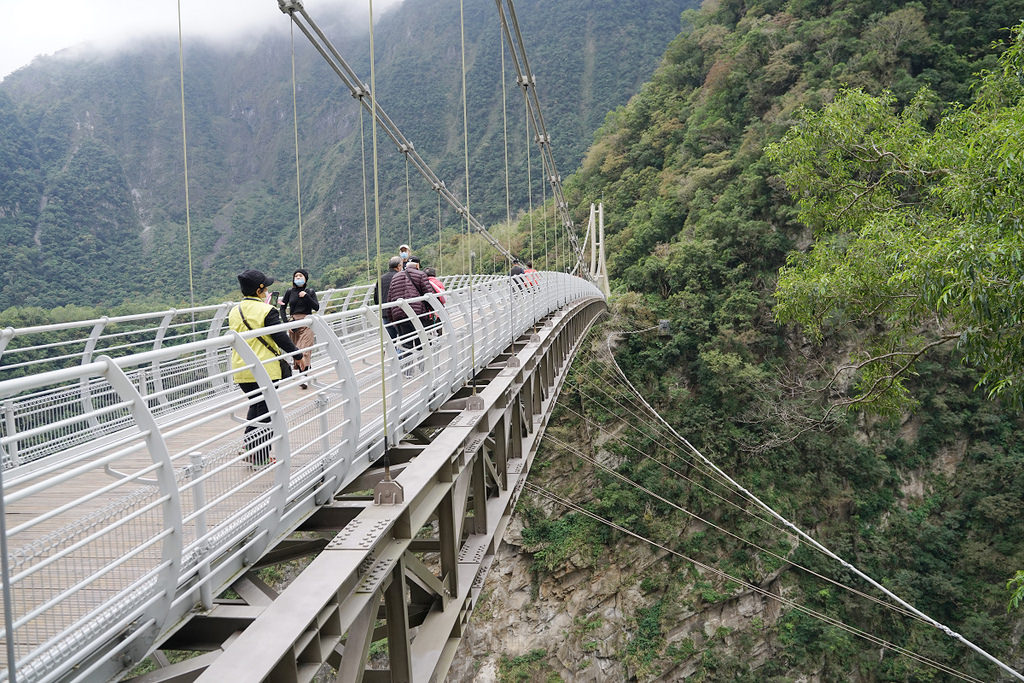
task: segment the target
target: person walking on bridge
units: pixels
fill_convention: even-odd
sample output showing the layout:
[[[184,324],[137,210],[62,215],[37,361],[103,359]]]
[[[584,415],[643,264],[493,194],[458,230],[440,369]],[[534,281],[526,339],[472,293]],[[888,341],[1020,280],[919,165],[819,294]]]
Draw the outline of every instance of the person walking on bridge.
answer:
[[[409,299],[417,299],[423,296],[434,292],[426,274],[419,269],[419,258],[410,256],[406,269],[396,274],[391,281],[388,294],[388,302],[396,302]],[[421,348],[420,338],[415,333],[415,327],[404,309],[398,305],[390,309],[391,320],[396,324],[396,338],[405,338],[403,345],[408,351],[413,351]],[[410,307],[416,316],[423,317],[429,307],[425,301],[419,300],[409,302]]]
[[[446,290],[442,282],[436,275],[436,270],[433,268],[426,268],[423,272],[427,275],[428,281],[437,296],[438,303],[443,307],[446,303],[446,298],[444,294]],[[440,321],[436,314],[429,310],[424,318],[427,325],[432,327],[436,326]],[[442,333],[440,327],[438,327],[436,334]]]
[[[282,321],[301,320],[314,312],[319,311],[320,306],[315,291],[309,287],[309,274],[307,270],[300,268],[293,273],[293,287],[286,291],[280,303],[280,312]],[[304,326],[289,330],[289,336],[297,348],[304,349],[302,357],[294,362],[295,371],[302,373],[307,372],[310,366],[312,349],[315,339],[312,327]],[[307,389],[308,385],[305,379],[300,385],[300,389]],[[287,313],[290,306],[290,319]]]
[[[252,369],[247,368],[248,363],[233,349],[231,361],[233,380],[246,395],[250,401],[246,417],[245,439],[246,461],[253,467],[262,467],[274,463],[270,453],[270,444],[264,445],[271,439],[269,409]],[[260,271],[249,269],[237,276],[243,297],[242,301],[231,309],[228,319],[230,329],[239,333],[280,324],[281,320],[277,308],[263,301],[267,288],[275,281]],[[252,337],[246,340],[274,383],[291,373],[287,362],[276,358],[282,354],[292,354],[293,359],[298,360],[303,355],[284,331]]]
[[[390,285],[396,274],[399,273],[403,265],[401,257],[397,256],[393,256],[389,261],[388,271],[382,274],[374,292],[373,300],[374,304],[383,304],[389,301],[388,297]],[[396,337],[395,327],[392,323],[391,316],[391,308],[385,308],[381,307],[381,317],[391,339]]]
[[[438,296],[438,302],[443,306],[446,302],[446,298],[444,295],[446,289],[441,281],[437,276],[435,268],[427,268],[423,270],[427,277],[428,280],[434,291]]]
[[[531,287],[537,284],[539,280],[536,274],[538,272],[533,266],[533,261],[526,261],[525,266],[526,266],[523,272],[524,276],[524,281],[527,287]]]

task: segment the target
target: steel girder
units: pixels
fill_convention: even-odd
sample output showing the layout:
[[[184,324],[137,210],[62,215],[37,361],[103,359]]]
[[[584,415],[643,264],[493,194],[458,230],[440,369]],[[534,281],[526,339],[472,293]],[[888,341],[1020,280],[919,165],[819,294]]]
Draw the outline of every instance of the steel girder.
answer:
[[[394,505],[374,505],[371,489],[385,476],[382,466],[370,469],[299,527],[306,537],[286,540],[263,557],[252,569],[313,553],[316,558],[278,595],[250,571],[232,586],[238,599],[218,599],[210,611],[195,614],[162,648],[201,651],[206,653],[133,679],[136,683],[248,681],[301,682],[333,669],[338,681],[430,681],[442,679],[450,666],[526,478],[570,363],[590,326],[606,308],[603,299],[584,299],[549,316],[534,334],[524,335],[477,375],[477,397],[468,386],[430,415],[409,438],[388,452],[391,475],[404,487],[405,501]],[[371,643],[386,640],[386,654],[379,653],[371,659]]]

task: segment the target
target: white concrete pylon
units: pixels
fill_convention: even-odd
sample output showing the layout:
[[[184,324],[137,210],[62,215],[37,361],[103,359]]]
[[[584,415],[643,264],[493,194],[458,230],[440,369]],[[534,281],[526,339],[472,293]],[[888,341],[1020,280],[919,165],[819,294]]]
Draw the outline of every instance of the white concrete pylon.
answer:
[[[592,280],[600,289],[606,297],[610,296],[610,287],[607,273],[604,238],[604,223],[603,202],[596,205],[592,204],[588,229],[588,236],[591,242],[591,254],[590,275]]]

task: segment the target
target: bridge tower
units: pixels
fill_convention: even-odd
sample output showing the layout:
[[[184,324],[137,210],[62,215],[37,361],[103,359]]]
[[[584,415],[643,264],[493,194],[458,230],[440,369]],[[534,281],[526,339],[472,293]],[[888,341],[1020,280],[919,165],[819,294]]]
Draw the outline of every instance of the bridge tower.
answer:
[[[591,258],[589,271],[591,279],[600,289],[607,298],[610,294],[610,290],[605,256],[604,222],[603,203],[593,204],[592,202],[588,226],[588,235],[591,245]]]

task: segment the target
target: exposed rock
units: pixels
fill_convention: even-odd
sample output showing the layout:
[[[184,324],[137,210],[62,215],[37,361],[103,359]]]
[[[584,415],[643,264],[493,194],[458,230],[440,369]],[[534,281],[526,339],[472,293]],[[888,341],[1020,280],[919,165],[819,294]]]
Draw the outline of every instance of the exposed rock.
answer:
[[[602,566],[582,569],[569,565],[535,583],[530,554],[522,552],[519,545],[521,526],[516,520],[500,547],[473,616],[448,675],[448,681],[497,681],[503,657],[512,658],[543,649],[547,667],[567,681],[630,680],[633,676],[624,659],[638,611],[651,605],[653,598],[640,588],[640,579],[666,560],[666,553],[652,553],[644,548],[629,548],[630,562],[606,560]],[[753,644],[743,648],[744,656],[754,669],[771,658],[772,645],[758,636],[755,626],[772,626],[781,612],[778,602],[753,591],[744,591],[720,602],[693,608],[679,600],[663,614],[666,647],[691,639],[696,652],[652,680],[678,680],[696,672],[702,651],[713,638],[732,646],[738,632],[755,630]],[[781,569],[767,578],[762,587],[774,595],[781,595]]]

